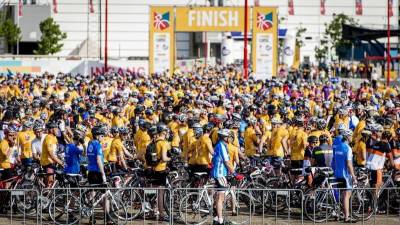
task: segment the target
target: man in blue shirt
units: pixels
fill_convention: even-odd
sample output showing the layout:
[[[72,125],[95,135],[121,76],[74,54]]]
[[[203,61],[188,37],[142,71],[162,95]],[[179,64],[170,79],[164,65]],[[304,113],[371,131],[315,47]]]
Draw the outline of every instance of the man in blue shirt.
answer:
[[[67,176],[71,186],[76,187],[78,183],[76,178],[80,173],[80,158],[83,152],[83,148],[84,140],[85,133],[79,130],[75,130],[73,134],[73,143],[67,144],[65,151],[64,163],[65,167],[64,168],[64,172]]]
[[[224,224],[222,210],[223,212],[223,205],[225,197],[225,191],[228,187],[228,183],[226,178],[228,174],[228,171],[233,174],[234,170],[233,165],[230,164],[229,160],[229,156],[227,147],[229,138],[229,129],[220,129],[218,132],[218,137],[219,139],[215,147],[212,162],[211,176],[215,179],[218,191],[215,198],[215,203],[214,207],[215,207],[214,211],[216,211],[216,217],[214,218],[213,225],[217,225]]]
[[[333,154],[332,165],[333,170],[335,176],[340,184],[337,188],[341,188],[345,189],[343,196],[344,215],[345,217],[344,222],[356,222],[350,216],[349,209],[351,193],[352,185],[352,181],[356,182],[356,178],[353,167],[352,163],[353,161],[352,150],[348,143],[350,143],[353,132],[350,130],[342,130],[340,134],[342,137],[342,142],[335,146],[335,149]]]
[[[95,126],[92,130],[93,140],[90,141],[87,148],[88,168],[88,180],[89,184],[102,184],[106,182],[106,178],[104,170],[104,157],[102,147],[100,143],[100,142],[106,133],[106,128],[102,126]]]

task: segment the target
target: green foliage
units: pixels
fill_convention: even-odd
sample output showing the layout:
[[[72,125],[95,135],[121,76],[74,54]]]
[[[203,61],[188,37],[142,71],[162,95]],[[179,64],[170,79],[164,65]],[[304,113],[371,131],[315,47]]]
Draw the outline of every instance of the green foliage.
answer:
[[[302,39],[303,34],[307,31],[307,29],[301,26],[303,25],[300,23],[299,27],[296,28],[296,46],[299,47],[303,47],[305,45]]]
[[[60,51],[64,44],[60,43],[60,42],[68,37],[66,33],[61,31],[59,25],[52,19],[54,18],[47,18],[47,19],[41,22],[40,25],[40,30],[42,34],[40,42],[38,44],[38,50],[33,51],[35,54],[44,55],[54,54]]]
[[[328,51],[328,41],[325,39],[321,39],[320,42],[319,46],[316,46],[314,50],[315,50],[315,57],[320,63],[326,58]]]
[[[325,28],[324,39],[328,40],[332,45],[332,50],[333,48],[336,52],[336,53],[339,58],[339,60],[343,58],[347,50],[347,49],[351,48],[351,42],[347,40],[343,40],[342,37],[342,24],[357,25],[358,25],[358,21],[353,18],[349,16],[342,13],[340,14],[333,14],[333,19],[329,24],[325,24]]]
[[[4,38],[6,40],[9,52],[13,51],[12,50],[12,47],[16,45],[21,39],[21,31],[19,27],[10,19],[6,19],[5,21],[1,23],[0,28],[0,36]]]

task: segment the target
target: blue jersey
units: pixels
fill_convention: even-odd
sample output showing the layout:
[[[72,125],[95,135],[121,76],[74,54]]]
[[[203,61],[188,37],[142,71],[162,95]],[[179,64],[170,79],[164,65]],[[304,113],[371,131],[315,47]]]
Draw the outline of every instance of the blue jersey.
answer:
[[[88,168],[88,171],[96,172],[100,172],[100,168],[98,167],[97,160],[97,156],[99,156],[101,157],[101,161],[104,162],[104,158],[103,154],[102,147],[98,140],[93,140],[89,142],[87,149]]]
[[[65,155],[64,159],[65,163],[64,172],[68,174],[79,174],[80,172],[80,157],[83,151],[74,144],[68,144],[65,149]]]
[[[347,163],[348,161],[352,161],[352,150],[350,146],[345,142],[340,143],[342,144],[337,145],[333,154],[332,167],[334,171],[334,174],[336,178],[349,178],[350,174],[348,170]]]
[[[228,174],[228,169],[225,163],[227,161],[229,161],[229,157],[227,148],[226,144],[222,141],[219,141],[216,145],[214,151],[212,162],[213,167],[212,165],[211,175],[213,178],[226,177]]]

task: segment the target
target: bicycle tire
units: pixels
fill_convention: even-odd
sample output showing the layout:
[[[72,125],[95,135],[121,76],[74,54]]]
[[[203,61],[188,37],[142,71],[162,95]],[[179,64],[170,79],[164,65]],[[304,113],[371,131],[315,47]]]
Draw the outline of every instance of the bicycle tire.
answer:
[[[110,217],[111,221],[120,225],[124,225],[126,224],[128,220],[128,216],[126,208],[122,201],[116,195],[112,195],[114,196],[108,200],[110,200],[110,209],[108,213],[107,212],[109,219]]]
[[[359,220],[366,221],[370,219],[374,213],[375,205],[375,194],[370,190],[366,190],[358,189],[353,191],[351,197],[350,201],[351,205],[350,206],[353,217]]]
[[[137,190],[131,189],[133,190],[123,190],[121,194],[122,202],[126,204],[125,205],[127,212],[127,220],[131,221],[139,217],[140,216],[143,210],[142,203],[143,205],[143,200],[141,195],[140,194]]]
[[[211,217],[212,213],[212,204],[210,205],[209,206],[203,196],[200,200],[199,192],[191,192],[184,196],[181,200],[179,208],[179,214],[180,218],[184,224],[189,225],[201,225],[207,222],[207,220]],[[190,217],[192,218],[197,217],[196,216],[200,217],[194,221],[188,221],[189,216]],[[189,213],[189,215],[185,214]]]
[[[80,203],[79,199],[75,196],[70,194],[61,194],[63,195],[58,195],[53,198],[50,202],[49,207],[49,216],[51,220],[55,223],[59,225],[71,225],[76,224],[79,220],[80,213],[80,209],[79,205]],[[73,199],[75,199],[75,203],[77,208],[69,209],[69,202]],[[71,222],[71,219],[68,218],[73,218]],[[61,220],[64,219],[66,220]]]
[[[332,218],[333,212],[335,205],[334,196],[333,196],[325,191],[319,191],[315,190],[314,193],[309,193],[305,198],[303,207],[304,207],[305,216],[312,221],[317,223],[321,223],[326,221]],[[327,205],[332,207],[323,207],[325,203],[326,204],[329,204]],[[320,213],[320,216],[316,217],[316,213]],[[322,209],[326,209],[326,211],[320,210]]]
[[[236,225],[250,224],[251,219],[254,215],[255,211],[255,204],[252,197],[248,194],[244,192],[240,191],[235,191],[234,196],[235,194],[236,202],[236,207],[235,213],[238,215],[229,215],[230,212],[234,213],[232,206],[233,206],[232,201],[233,195],[232,197],[232,192],[229,192],[227,196],[225,196],[224,211],[224,218],[225,218],[233,224]],[[245,210],[240,210],[243,209]]]

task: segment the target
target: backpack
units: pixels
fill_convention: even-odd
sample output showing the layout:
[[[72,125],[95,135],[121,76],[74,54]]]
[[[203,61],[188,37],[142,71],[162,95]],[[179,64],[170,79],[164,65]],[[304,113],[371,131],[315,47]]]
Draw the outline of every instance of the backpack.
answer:
[[[145,159],[147,165],[151,167],[156,167],[160,160],[158,159],[156,147],[156,141],[152,141],[146,148]]]

